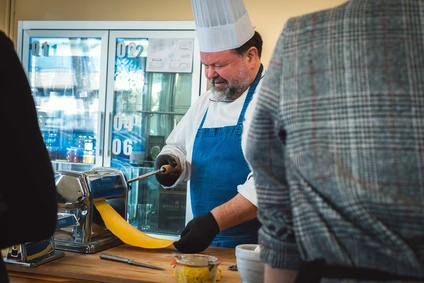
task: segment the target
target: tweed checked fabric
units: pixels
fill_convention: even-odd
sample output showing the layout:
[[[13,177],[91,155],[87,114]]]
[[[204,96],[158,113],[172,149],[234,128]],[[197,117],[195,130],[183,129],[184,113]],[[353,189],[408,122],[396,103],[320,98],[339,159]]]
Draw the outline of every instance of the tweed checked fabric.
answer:
[[[258,196],[259,218],[262,223],[260,231],[261,257],[273,267],[298,269],[299,259],[306,261],[324,259],[330,264],[370,268],[397,275],[423,277],[424,273],[424,1],[353,0],[335,8],[289,19],[279,39],[258,97],[259,101],[250,130],[247,158],[253,169]]]

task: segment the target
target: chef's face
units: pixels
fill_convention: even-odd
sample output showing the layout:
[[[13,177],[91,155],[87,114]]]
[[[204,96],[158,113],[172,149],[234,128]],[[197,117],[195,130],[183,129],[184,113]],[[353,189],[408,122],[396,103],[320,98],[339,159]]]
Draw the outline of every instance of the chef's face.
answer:
[[[235,100],[249,87],[251,80],[246,67],[248,62],[247,56],[241,56],[228,50],[225,51],[209,53],[201,52],[200,54],[201,60],[205,67],[205,74],[211,86],[211,90],[216,100]]]

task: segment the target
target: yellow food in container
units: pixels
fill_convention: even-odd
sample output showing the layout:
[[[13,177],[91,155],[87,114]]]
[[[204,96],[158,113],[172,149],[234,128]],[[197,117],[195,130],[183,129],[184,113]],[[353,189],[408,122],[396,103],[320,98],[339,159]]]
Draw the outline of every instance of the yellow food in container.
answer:
[[[212,256],[199,254],[175,255],[172,264],[175,264],[174,269],[174,274],[177,283],[214,283],[220,279],[220,271],[219,267],[220,262],[219,258]],[[219,278],[217,277],[219,272]]]
[[[220,267],[218,266],[217,276],[216,277],[216,281],[219,281],[221,278],[221,274],[222,272]],[[178,276],[177,275],[176,270],[174,267],[174,277]]]

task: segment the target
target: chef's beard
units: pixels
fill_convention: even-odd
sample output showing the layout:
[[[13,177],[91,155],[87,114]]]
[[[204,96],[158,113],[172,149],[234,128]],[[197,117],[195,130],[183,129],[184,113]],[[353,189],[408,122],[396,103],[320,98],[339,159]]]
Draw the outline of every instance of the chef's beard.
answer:
[[[235,80],[233,84],[231,84],[226,80],[219,76],[211,79],[210,81],[212,94],[215,101],[233,101],[240,97],[243,93],[250,85],[250,80],[246,73],[245,65],[242,65],[240,69],[240,75],[238,80]],[[215,81],[225,82],[226,86],[224,90],[218,90],[215,86]]]

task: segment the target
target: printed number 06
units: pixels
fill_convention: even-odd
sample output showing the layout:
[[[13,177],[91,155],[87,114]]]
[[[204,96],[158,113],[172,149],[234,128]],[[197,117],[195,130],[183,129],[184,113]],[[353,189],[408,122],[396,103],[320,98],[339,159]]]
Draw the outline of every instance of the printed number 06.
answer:
[[[132,140],[128,139],[125,139],[123,142],[119,139],[114,139],[112,143],[112,153],[115,155],[120,155],[121,153],[121,151],[124,155],[129,156],[132,152]]]

